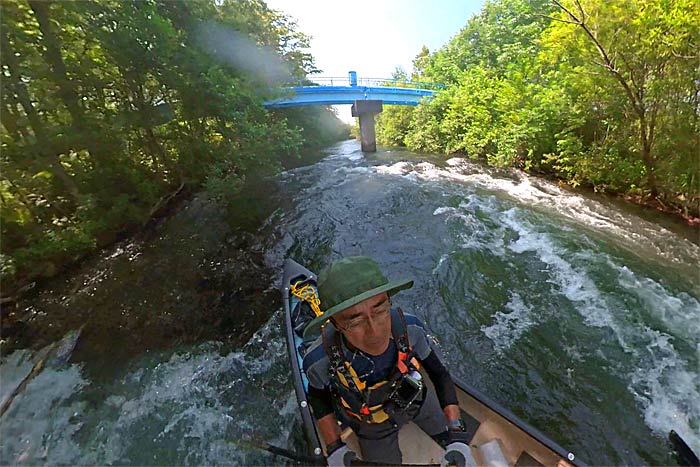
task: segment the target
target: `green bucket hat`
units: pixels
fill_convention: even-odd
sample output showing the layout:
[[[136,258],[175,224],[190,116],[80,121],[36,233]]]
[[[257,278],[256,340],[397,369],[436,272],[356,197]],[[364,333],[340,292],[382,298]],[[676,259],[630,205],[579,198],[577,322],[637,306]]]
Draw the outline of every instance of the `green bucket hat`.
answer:
[[[356,304],[383,292],[387,292],[391,296],[398,292],[413,287],[413,280],[403,280],[391,282],[383,275],[377,263],[370,258],[361,256],[345,257],[334,263],[318,275],[318,288],[321,307],[326,310],[322,315],[315,318],[307,325],[304,331],[304,338],[309,337],[317,333],[325,322],[334,315]]]

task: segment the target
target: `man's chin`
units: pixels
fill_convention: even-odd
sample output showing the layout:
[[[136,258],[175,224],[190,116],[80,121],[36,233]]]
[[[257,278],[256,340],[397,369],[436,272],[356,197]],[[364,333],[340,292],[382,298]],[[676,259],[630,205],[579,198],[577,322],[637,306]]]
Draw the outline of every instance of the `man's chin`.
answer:
[[[389,344],[389,340],[379,342],[375,344],[369,343],[367,347],[364,351],[369,354],[373,356],[378,356],[384,353],[387,349]]]

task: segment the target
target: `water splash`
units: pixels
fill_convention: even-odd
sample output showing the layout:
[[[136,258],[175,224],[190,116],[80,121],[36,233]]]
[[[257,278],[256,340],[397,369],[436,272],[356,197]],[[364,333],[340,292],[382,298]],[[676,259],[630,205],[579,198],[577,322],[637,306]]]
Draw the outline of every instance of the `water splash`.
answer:
[[[535,254],[536,259],[546,265],[547,280],[571,303],[588,326],[609,329],[621,348],[628,356],[624,362],[614,361],[619,357],[599,352],[603,359],[627,373],[628,389],[641,406],[646,424],[664,439],[672,428],[680,433],[696,451],[700,450],[700,375],[691,369],[700,359],[683,357],[673,341],[682,338],[690,348],[700,349],[700,301],[686,292],[669,289],[599,250],[599,244],[581,234],[591,230],[612,233],[620,240],[633,241],[638,251],[649,251],[649,247],[672,264],[691,264],[697,256],[697,246],[675,237],[665,229],[614,211],[590,200],[565,192],[550,184],[544,192],[541,188],[542,180],[535,185],[525,178],[519,182],[479,174],[459,173],[469,164],[455,158],[448,162],[449,169],[416,170],[412,172],[405,165],[401,171],[405,176],[413,173],[441,183],[448,179],[505,192],[523,204],[548,207],[586,227],[580,234],[579,244],[587,244],[590,249],[571,250],[560,245],[552,230],[558,228],[574,233],[568,225],[538,224],[536,228],[531,219],[539,217],[524,206],[490,211],[510,230],[518,234],[512,242],[498,229],[477,235],[479,228],[464,207],[439,207],[432,214],[462,221],[466,233],[459,233],[464,248],[484,248],[497,255],[505,243],[510,252],[519,256]],[[519,295],[512,295],[504,311],[497,311],[492,317],[492,325],[481,325],[481,331],[492,341],[497,352],[502,353],[516,343],[537,321],[532,319],[532,312]],[[590,271],[593,264],[608,266],[604,275],[616,276],[619,288],[614,296],[601,289]],[[564,349],[580,363],[583,357],[574,344]],[[649,328],[647,315],[659,321],[664,327],[660,330]],[[441,256],[440,265],[448,258],[449,254]],[[573,380],[573,369],[569,368],[569,379]],[[628,312],[632,302],[636,311]]]
[[[672,343],[673,337],[647,328],[642,330],[648,343],[645,350],[645,362],[640,362],[639,368],[631,372],[629,389],[642,406],[646,424],[664,438],[671,430],[675,430],[697,454],[700,450],[700,374],[687,367],[686,363],[679,356],[677,350]]]
[[[239,351],[227,352],[224,343],[208,343],[171,353],[146,356],[134,362],[125,375],[110,381],[89,381],[79,365],[74,364],[63,370],[46,370],[34,379],[4,417],[0,426],[3,463],[36,465],[45,463],[81,465],[146,464],[192,465],[232,464],[245,465],[268,464],[272,461],[267,454],[252,450],[242,440],[253,434],[285,446],[295,423],[296,414],[289,400],[294,396],[287,377],[288,369],[285,345],[279,327],[281,317],[279,312]],[[13,357],[2,365],[3,373],[11,366],[18,366],[19,358]]]
[[[610,329],[620,346],[629,356],[624,362],[615,362],[615,356],[603,356],[613,363],[622,363],[628,375],[629,390],[642,405],[645,419],[648,426],[664,437],[673,429],[686,439],[694,449],[700,448],[700,376],[688,368],[693,364],[682,357],[673,342],[678,337],[692,340],[691,345],[700,346],[700,335],[696,331],[700,309],[697,300],[682,292],[674,296],[653,280],[635,275],[628,267],[617,264],[607,254],[590,252],[572,254],[558,246],[550,234],[536,231],[535,227],[526,220],[518,217],[518,211],[512,209],[503,216],[504,222],[519,233],[519,238],[508,247],[515,253],[535,252],[540,261],[547,264],[550,279],[574,305],[584,321],[591,326]],[[615,298],[600,291],[594,280],[583,270],[575,268],[564,256],[584,257],[587,264],[596,263],[606,264],[614,271],[618,271],[621,290]],[[639,313],[643,312],[659,317],[667,327],[664,331],[652,329]],[[633,313],[620,297],[621,291],[638,298],[640,303]]]
[[[494,322],[489,326],[482,326],[481,331],[492,341],[497,352],[502,353],[508,349],[521,338],[521,336],[536,324],[536,319],[534,315],[532,306],[526,304],[518,293],[512,292],[510,301],[505,306],[507,312],[503,311],[498,311],[494,316]]]
[[[600,202],[565,190],[551,182],[531,176],[522,172],[510,171],[498,172],[492,169],[485,168],[463,158],[452,158],[447,161],[447,167],[443,168],[427,162],[416,163],[398,162],[389,166],[379,166],[374,169],[379,173],[400,175],[405,178],[420,181],[430,181],[444,184],[449,181],[462,183],[466,194],[476,186],[494,193],[503,193],[520,204],[544,210],[562,217],[595,232],[606,235],[606,239],[615,241],[635,254],[647,255],[652,254],[681,267],[685,273],[693,273],[697,276],[697,265],[700,260],[700,247],[670,232],[664,228],[635,216],[630,215]]]

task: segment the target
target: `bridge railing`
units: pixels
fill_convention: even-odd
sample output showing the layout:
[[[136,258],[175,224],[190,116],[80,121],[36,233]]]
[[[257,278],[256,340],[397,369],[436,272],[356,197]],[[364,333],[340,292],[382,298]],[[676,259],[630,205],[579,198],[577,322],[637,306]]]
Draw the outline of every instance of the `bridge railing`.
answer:
[[[440,90],[446,87],[441,84],[424,81],[419,81],[381,78],[364,78],[358,77],[356,81],[358,86],[375,87],[400,87],[420,89]],[[305,81],[297,83],[300,86],[312,86],[316,85],[323,86],[352,86],[349,77],[323,77],[311,76]]]

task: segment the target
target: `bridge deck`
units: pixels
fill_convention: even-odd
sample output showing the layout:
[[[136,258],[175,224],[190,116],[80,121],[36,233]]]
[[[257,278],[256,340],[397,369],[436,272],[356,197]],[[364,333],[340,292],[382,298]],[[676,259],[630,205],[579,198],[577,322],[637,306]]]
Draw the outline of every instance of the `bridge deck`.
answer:
[[[263,103],[266,107],[277,108],[297,106],[318,105],[352,104],[359,100],[379,100],[388,105],[418,105],[422,99],[434,97],[436,91],[424,89],[378,86],[303,86],[290,88],[291,95]]]

